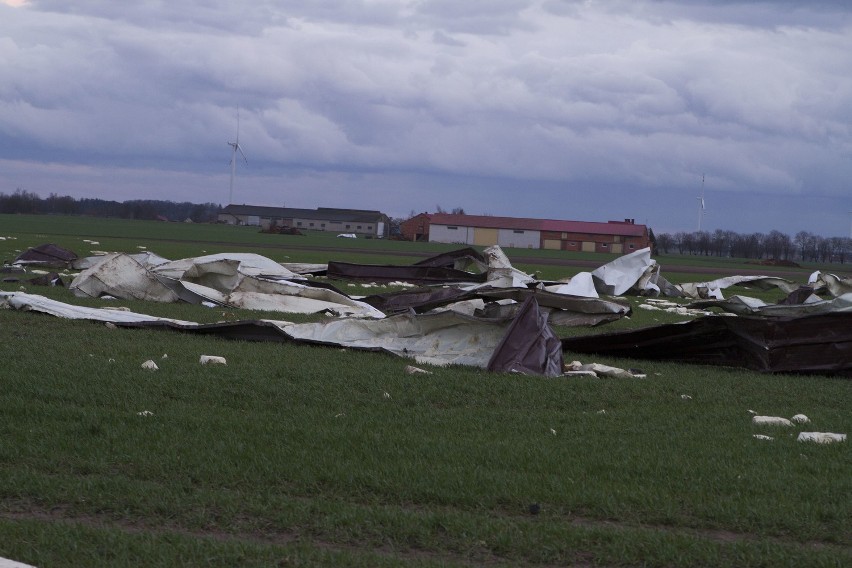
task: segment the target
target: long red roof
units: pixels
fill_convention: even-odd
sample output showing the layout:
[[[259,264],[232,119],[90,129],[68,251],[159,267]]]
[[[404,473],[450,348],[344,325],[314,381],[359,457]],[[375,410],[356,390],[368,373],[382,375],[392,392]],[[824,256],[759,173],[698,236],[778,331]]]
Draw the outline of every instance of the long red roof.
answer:
[[[431,215],[430,224],[521,230],[533,230],[557,232],[633,236],[643,236],[646,229],[645,225],[617,221],[601,222],[570,221],[566,220],[540,219],[455,214],[436,213]]]

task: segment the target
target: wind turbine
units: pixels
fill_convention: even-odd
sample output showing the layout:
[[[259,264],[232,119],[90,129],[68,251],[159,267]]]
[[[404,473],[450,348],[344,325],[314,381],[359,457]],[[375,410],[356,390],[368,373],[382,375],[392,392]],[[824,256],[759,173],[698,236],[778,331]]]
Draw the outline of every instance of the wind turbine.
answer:
[[[232,147],[232,156],[230,164],[231,166],[230,188],[229,197],[229,204],[233,204],[233,194],[234,180],[236,172],[237,151],[243,158],[247,166],[247,160],[239,141],[239,110],[237,116],[237,130],[235,142],[228,142],[228,145]]]
[[[702,174],[702,178],[701,195],[695,199],[699,200],[698,217],[698,231],[701,232],[701,227],[702,221],[705,211],[704,188],[704,174]]]

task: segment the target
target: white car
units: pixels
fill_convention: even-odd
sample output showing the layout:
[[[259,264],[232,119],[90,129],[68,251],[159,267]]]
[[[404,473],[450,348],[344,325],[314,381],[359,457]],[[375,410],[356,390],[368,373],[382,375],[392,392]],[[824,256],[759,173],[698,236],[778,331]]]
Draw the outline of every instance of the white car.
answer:
[[[357,238],[356,234],[350,233],[343,233],[336,236],[339,238],[350,238],[354,239]]]

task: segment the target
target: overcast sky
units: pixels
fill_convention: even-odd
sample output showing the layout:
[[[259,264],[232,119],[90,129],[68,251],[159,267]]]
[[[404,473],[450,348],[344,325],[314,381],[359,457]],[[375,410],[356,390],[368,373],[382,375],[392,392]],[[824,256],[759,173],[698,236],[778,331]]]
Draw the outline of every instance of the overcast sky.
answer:
[[[335,206],[382,210],[392,216],[461,206],[467,213],[596,221],[631,218],[660,232],[697,230],[703,175],[706,207],[702,230],[812,232],[825,236],[851,236],[852,212],[852,1],[598,0],[287,0],[225,1],[0,0],[0,192],[26,191],[119,200],[146,199],[229,203],[231,146],[237,135],[248,161],[237,164],[233,203],[299,207]]]

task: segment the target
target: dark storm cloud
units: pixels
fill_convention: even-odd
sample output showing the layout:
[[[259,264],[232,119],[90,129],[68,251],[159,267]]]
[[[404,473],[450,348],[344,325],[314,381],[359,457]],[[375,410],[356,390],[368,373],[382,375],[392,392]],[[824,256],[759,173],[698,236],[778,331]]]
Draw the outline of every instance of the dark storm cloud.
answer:
[[[291,205],[359,205],[370,199],[397,214],[453,201],[474,212],[591,218],[654,215],[659,196],[688,193],[682,204],[666,205],[688,224],[702,172],[715,192],[846,199],[852,146],[851,12],[845,3],[477,0],[278,2],[77,2],[33,1],[17,9],[0,4],[0,152],[6,161],[3,192],[18,185],[61,192],[62,168],[69,188],[97,187],[99,176],[124,181],[124,192],[139,191],[141,180],[163,179],[147,187],[184,186],[194,196],[200,188],[227,184],[229,148],[240,112],[240,139],[250,163],[238,173],[241,201],[278,204],[285,192]],[[622,216],[607,209],[614,201],[627,203]],[[617,199],[596,199],[604,191],[618,193]],[[571,204],[547,205],[570,194]],[[518,205],[519,190],[528,198]]]

